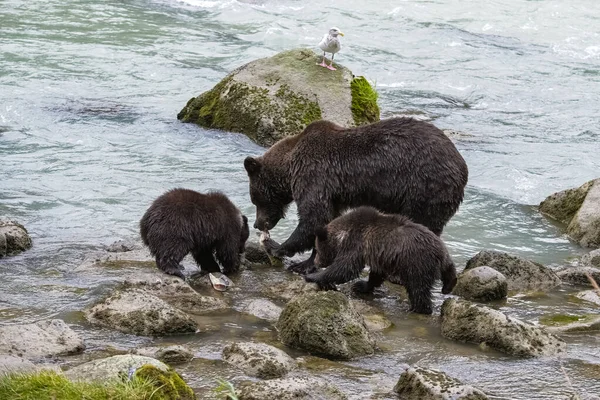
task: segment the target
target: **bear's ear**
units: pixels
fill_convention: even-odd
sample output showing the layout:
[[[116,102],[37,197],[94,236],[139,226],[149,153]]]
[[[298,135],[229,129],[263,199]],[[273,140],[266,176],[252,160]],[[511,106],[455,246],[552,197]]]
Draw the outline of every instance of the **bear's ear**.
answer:
[[[256,159],[252,157],[247,157],[244,161],[244,166],[249,175],[253,175],[259,172],[261,167],[261,166],[260,162]]]
[[[317,238],[321,241],[326,241],[327,239],[328,233],[326,227],[320,227],[316,229],[315,234]]]

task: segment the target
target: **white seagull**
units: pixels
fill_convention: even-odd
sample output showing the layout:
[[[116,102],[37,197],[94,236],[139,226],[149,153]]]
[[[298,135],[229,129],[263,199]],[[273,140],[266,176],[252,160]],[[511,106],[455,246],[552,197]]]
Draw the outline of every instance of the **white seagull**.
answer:
[[[337,27],[332,27],[327,34],[325,34],[323,38],[319,44],[320,49],[324,51],[322,63],[316,64],[332,70],[337,70],[333,66],[333,62],[334,54],[340,51],[341,47],[341,44],[338,38],[338,35],[345,36]],[[331,61],[331,65],[327,65],[325,62],[325,53],[332,53]]]

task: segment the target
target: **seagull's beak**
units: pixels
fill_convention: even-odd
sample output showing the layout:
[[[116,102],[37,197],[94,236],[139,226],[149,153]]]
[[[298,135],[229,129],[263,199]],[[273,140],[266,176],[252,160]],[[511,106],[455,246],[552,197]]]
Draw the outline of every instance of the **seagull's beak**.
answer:
[[[339,34],[339,35],[344,36],[344,33],[340,31]]]

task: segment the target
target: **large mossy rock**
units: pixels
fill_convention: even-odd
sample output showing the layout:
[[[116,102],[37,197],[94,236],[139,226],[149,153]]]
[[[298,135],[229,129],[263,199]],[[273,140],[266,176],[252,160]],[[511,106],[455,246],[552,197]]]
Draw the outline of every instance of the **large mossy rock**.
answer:
[[[565,351],[566,343],[542,328],[508,316],[501,312],[484,306],[475,304],[465,300],[451,298],[444,301],[441,310],[441,334],[446,338],[463,342],[483,344],[502,352],[512,355],[526,357],[553,355]]]
[[[207,128],[213,128],[242,133],[260,145],[269,146],[283,137],[299,133],[311,122],[322,119],[328,120],[346,127],[356,126],[375,122],[379,120],[379,110],[376,93],[364,77],[355,77],[349,69],[336,64],[337,71],[331,71],[315,64],[321,61],[321,57],[309,49],[295,49],[280,53],[272,57],[255,60],[238,68],[228,75],[212,89],[190,100],[176,117],[183,122],[191,122]]]
[[[11,220],[0,220],[0,258],[18,254],[30,248],[32,244],[31,238],[23,225]]]
[[[480,390],[468,385],[466,385],[440,371],[419,367],[411,368],[402,373],[397,383],[394,388],[394,392],[398,394],[401,399],[413,400],[488,400],[487,395]]]
[[[327,356],[337,359],[349,359],[374,353],[375,343],[368,331],[362,316],[358,314],[346,296],[339,292],[327,291],[303,294],[293,298],[285,307],[277,323],[277,327],[281,341],[288,346],[304,350],[314,354]]]
[[[600,179],[595,179],[584,184],[578,188],[565,190],[554,194],[546,198],[539,206],[539,211],[544,214],[567,225],[567,234],[574,240],[584,247],[595,248],[600,248]]]

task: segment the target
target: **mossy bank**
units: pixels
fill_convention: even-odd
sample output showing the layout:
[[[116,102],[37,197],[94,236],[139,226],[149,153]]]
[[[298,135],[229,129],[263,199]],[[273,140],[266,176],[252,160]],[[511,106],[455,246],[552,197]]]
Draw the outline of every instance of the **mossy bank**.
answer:
[[[187,105],[179,112],[177,118],[184,122],[192,122],[204,127],[243,133],[260,145],[269,146],[281,138],[301,132],[305,126],[316,120],[325,119],[346,127],[361,125],[378,121],[380,114],[377,102],[377,93],[363,76],[355,77],[347,67],[336,64],[337,70],[331,71],[316,64],[321,60],[311,49],[295,49],[280,53],[272,57],[256,60],[240,67],[228,75],[212,89],[188,101]]]

